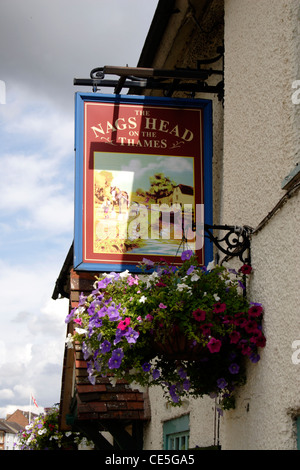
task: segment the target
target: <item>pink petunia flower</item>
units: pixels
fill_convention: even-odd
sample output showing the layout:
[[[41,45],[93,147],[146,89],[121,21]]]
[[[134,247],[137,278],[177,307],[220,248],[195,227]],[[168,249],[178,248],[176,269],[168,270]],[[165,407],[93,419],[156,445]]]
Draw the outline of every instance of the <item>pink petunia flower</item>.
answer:
[[[127,317],[117,325],[117,329],[124,330],[125,330],[130,323],[130,319],[131,318]]]

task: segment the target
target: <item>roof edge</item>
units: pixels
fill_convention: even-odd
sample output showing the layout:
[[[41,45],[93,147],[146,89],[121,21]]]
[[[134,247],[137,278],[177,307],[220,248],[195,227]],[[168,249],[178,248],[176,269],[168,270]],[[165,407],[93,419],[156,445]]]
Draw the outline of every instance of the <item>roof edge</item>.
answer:
[[[148,67],[152,65],[155,55],[171,16],[174,12],[176,0],[159,0],[157,7],[155,12],[147,35],[140,56],[137,66],[140,67]]]

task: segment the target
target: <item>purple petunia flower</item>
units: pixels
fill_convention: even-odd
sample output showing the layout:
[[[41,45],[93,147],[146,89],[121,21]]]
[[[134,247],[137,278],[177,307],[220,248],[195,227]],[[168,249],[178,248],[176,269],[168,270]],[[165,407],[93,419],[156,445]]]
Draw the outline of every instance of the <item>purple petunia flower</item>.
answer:
[[[82,352],[84,360],[88,359],[90,355],[90,351],[86,343],[84,341],[82,344]]]
[[[221,378],[217,380],[217,385],[220,389],[224,389],[228,384],[226,380],[223,378]]]
[[[115,368],[119,368],[121,364],[122,360],[122,358],[118,358],[117,356],[113,356],[109,359],[108,363],[108,367],[111,369]]]
[[[193,255],[193,251],[191,250],[187,250],[183,252],[182,252],[181,256],[181,260],[189,260]]]
[[[144,363],[142,366],[143,371],[145,372],[149,372],[151,368],[151,367],[150,363]]]
[[[190,382],[187,378],[185,381],[184,379],[183,386],[184,390],[187,391],[190,389]]]
[[[97,287],[98,289],[105,288],[106,288],[108,284],[112,282],[112,279],[107,277],[97,282]]]
[[[65,319],[65,323],[69,323],[72,319],[75,313],[76,309],[75,307],[74,309],[72,309],[70,313],[69,313]]]
[[[109,317],[110,321],[116,321],[121,319],[120,313],[119,312],[115,307],[109,306],[107,309],[107,314]]]
[[[194,271],[195,267],[193,265],[188,268],[190,269],[188,269],[186,274],[188,275],[192,273]]]
[[[187,375],[187,374],[183,367],[180,367],[177,371],[179,376],[183,379],[185,379]]]
[[[142,260],[142,264],[143,262],[146,266],[150,266],[149,267],[154,265],[154,262],[148,259],[144,258]]]
[[[132,328],[130,327],[129,326],[124,335],[126,338],[128,343],[136,343],[137,340],[139,336],[139,332],[136,331]]]
[[[240,368],[238,364],[234,363],[232,363],[229,367],[229,372],[232,374],[238,374]]]
[[[158,369],[154,369],[152,373],[153,378],[155,381],[158,377],[159,379],[160,373],[160,371]]]
[[[122,349],[120,348],[115,349],[112,353],[112,357],[117,358],[123,359],[122,358],[124,357],[124,353]]]
[[[176,385],[171,385],[169,388],[169,392],[173,402],[176,403],[178,403],[179,399],[178,395],[176,393]]]
[[[260,355],[255,353],[253,353],[249,356],[249,360],[250,359],[252,363],[257,363],[260,359]]]
[[[120,348],[116,348],[112,353],[112,355],[108,362],[108,367],[111,369],[115,368],[119,368],[121,364],[124,354],[122,349]]]
[[[107,340],[104,340],[102,344],[101,345],[101,351],[102,353],[106,353],[110,351],[111,347],[111,343]]]

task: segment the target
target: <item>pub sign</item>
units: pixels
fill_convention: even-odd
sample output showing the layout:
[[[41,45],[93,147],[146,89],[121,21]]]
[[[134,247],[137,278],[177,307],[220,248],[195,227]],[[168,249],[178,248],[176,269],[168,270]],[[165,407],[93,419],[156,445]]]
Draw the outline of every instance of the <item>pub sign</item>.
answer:
[[[75,95],[75,204],[74,270],[101,271],[139,271],[138,263],[145,258],[155,262],[162,258],[180,265],[182,251],[190,249],[196,253],[200,264],[207,264],[212,258],[211,244],[204,241],[203,223],[212,224],[212,133],[211,100],[165,98],[123,95],[104,95],[96,93],[77,93]]]

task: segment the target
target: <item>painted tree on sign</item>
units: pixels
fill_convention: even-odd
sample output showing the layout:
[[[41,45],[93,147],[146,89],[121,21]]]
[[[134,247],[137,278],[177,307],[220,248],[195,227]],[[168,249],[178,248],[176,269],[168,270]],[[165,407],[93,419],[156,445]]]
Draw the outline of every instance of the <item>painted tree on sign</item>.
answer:
[[[166,176],[162,173],[157,173],[155,174],[149,178],[150,182],[150,188],[147,194],[151,197],[157,202],[158,199],[162,197],[166,197],[170,195],[173,191],[173,190],[176,185],[176,183],[168,177]]]

